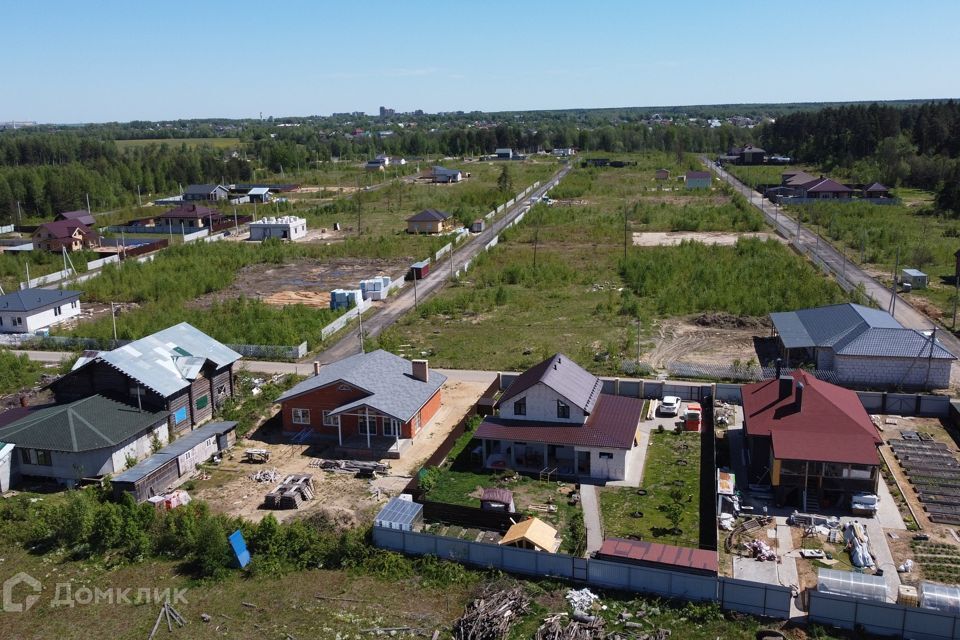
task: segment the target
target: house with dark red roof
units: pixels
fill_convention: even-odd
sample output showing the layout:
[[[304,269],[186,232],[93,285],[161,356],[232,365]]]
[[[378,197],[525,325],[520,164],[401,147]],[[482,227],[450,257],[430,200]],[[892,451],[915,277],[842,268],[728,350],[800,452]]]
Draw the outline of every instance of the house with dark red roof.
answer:
[[[92,214],[86,210],[77,210],[58,213],[55,217],[55,220],[63,220],[77,222],[93,228],[96,223]]]
[[[188,232],[211,227],[224,221],[224,215],[218,210],[194,203],[184,203],[159,215],[132,221],[133,224],[138,225],[178,231],[182,229]]]
[[[825,507],[848,508],[853,495],[859,492],[876,493],[878,486],[880,460],[877,448],[882,442],[874,425],[855,392],[823,381],[801,370],[789,374],[742,387],[745,441],[748,455],[750,484],[770,485],[778,505],[790,505],[807,510]]]
[[[70,220],[58,220],[40,225],[33,233],[32,238],[35,249],[57,252],[65,251],[72,252],[87,249],[91,249],[100,245],[101,238],[95,231],[82,223]]]
[[[627,476],[631,452],[636,444],[643,403],[640,399],[602,394],[602,382],[563,354],[556,354],[522,373],[508,386],[497,403],[498,414],[485,419],[476,432],[476,438],[481,441],[484,464],[487,468],[498,469],[508,468],[523,472],[538,473],[546,469],[554,471],[558,476],[620,481]]]

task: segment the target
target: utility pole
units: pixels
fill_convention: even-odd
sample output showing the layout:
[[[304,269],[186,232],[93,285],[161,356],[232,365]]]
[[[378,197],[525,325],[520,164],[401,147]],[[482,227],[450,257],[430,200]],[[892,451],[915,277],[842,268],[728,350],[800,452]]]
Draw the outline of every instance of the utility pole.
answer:
[[[415,310],[418,310],[418,302],[417,279],[417,273],[415,268],[413,271],[413,283],[414,287],[415,305]]]
[[[896,276],[899,266],[900,248],[898,245],[895,264],[892,276],[891,293],[891,301],[888,309],[891,316],[894,316],[897,298],[896,285]]]
[[[623,210],[624,224],[624,240],[623,238],[624,246],[624,254],[623,256],[625,262],[627,258],[628,238],[628,209],[625,201]]]
[[[142,202],[140,186],[141,185],[137,185],[138,201],[138,207],[142,209]]]
[[[22,225],[22,213],[21,209],[20,202],[18,199],[17,204],[18,225]]]
[[[934,323],[933,328],[931,336],[926,375],[925,376],[925,380],[924,387],[928,389],[929,383],[929,379],[932,363],[934,347],[936,339],[937,327]]]
[[[90,206],[90,202],[89,195],[87,192],[86,197],[87,210],[88,214],[92,214]]]
[[[117,339],[116,315],[113,302],[111,302],[111,314],[113,329],[113,334],[114,340],[116,343]]]
[[[362,323],[362,297],[358,306],[359,333],[359,337],[361,350],[361,353],[365,353],[364,342],[364,337]]]

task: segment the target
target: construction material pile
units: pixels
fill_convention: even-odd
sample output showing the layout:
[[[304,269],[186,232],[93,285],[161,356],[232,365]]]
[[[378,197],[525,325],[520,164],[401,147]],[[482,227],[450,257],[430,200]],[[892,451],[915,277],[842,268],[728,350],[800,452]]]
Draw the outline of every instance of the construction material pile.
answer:
[[[538,629],[533,640],[601,640],[607,637],[604,632],[604,619],[594,616],[586,616],[579,618],[575,615],[571,621],[564,613],[548,617]],[[567,625],[563,623],[568,620]]]
[[[761,540],[754,540],[744,543],[745,549],[750,553],[751,557],[761,561],[771,561],[776,560],[776,553],[767,543]]]
[[[504,589],[496,585],[489,585],[481,596],[470,603],[461,617],[453,624],[453,639],[458,640],[502,640],[507,637],[512,626],[529,610],[531,602],[529,596],[519,587]]]
[[[871,568],[876,566],[869,549],[869,538],[863,525],[858,522],[847,523],[844,529],[844,540],[850,554],[851,562],[855,567]]]
[[[314,489],[311,475],[305,474],[288,475],[279,486],[265,496],[265,507],[273,509],[298,509],[303,501],[310,500],[314,498]]]
[[[276,482],[279,477],[279,473],[277,469],[261,469],[249,476],[251,479],[259,483],[270,482]]]
[[[325,471],[331,472],[367,475],[372,476],[376,474],[386,475],[389,471],[389,467],[387,464],[375,461],[335,460],[328,460],[320,459],[311,462],[309,466],[315,468],[319,468]]]
[[[592,608],[593,604],[600,599],[586,587],[579,590],[569,589],[566,595],[566,599],[574,610],[588,611]]]

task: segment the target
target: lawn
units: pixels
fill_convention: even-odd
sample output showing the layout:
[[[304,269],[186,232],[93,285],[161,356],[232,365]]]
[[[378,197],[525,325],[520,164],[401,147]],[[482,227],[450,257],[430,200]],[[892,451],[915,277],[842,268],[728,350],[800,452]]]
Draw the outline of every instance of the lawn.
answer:
[[[475,507],[480,507],[479,489],[495,487],[508,489],[513,492],[515,505],[518,512],[538,517],[556,528],[562,539],[561,552],[577,555],[581,554],[585,535],[582,512],[579,505],[570,505],[566,495],[573,488],[572,484],[553,481],[548,482],[507,471],[495,472],[481,467],[480,461],[474,458],[471,451],[477,443],[472,440],[472,431],[467,431],[458,441],[448,456],[448,463],[440,468],[426,469],[422,474],[421,486],[428,489],[426,498],[431,501]],[[557,508],[554,512],[532,509],[531,505],[552,505]]]
[[[692,547],[699,545],[699,477],[700,435],[696,433],[652,433],[647,451],[641,488],[621,487],[605,487],[600,492],[601,515],[605,537],[638,538],[648,541]],[[675,506],[679,507],[679,532],[675,531],[666,514]]]
[[[664,191],[654,182],[653,171],[660,166],[677,173],[687,166],[664,153],[630,155],[639,165],[620,168],[576,168],[549,194],[558,201],[551,206],[535,205],[520,224],[503,233],[498,245],[472,263],[466,276],[379,336],[379,346],[407,356],[424,352],[441,367],[522,370],[560,350],[594,373],[614,376],[636,360],[637,340],[647,341],[655,321],[668,316],[702,310],[760,314],[845,300],[840,288],[778,242],[743,241],[735,247],[705,247],[699,244],[643,248],[624,243],[634,232],[685,230],[718,231],[753,231],[764,228],[757,212],[722,189],[698,192]]]

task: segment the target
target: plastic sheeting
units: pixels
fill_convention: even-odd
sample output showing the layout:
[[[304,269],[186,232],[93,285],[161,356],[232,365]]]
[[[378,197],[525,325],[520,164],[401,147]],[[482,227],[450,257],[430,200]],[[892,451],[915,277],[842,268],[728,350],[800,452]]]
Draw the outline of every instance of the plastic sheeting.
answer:
[[[885,581],[881,576],[845,571],[820,568],[818,572],[817,592],[847,596],[880,602],[887,602],[887,589]]]
[[[956,614],[960,614],[960,586],[952,585],[947,585],[925,581],[920,582],[920,590],[919,605],[923,608]]]

